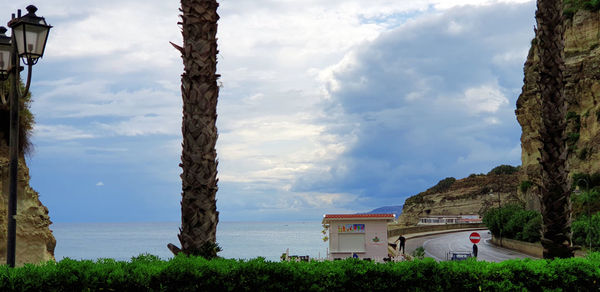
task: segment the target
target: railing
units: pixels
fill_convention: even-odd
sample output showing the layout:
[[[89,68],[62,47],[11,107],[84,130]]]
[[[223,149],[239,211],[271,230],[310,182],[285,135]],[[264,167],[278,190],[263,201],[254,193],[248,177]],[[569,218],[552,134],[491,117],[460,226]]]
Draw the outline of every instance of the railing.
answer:
[[[377,262],[381,263],[386,262],[398,262],[405,261],[408,259],[403,256],[404,255],[400,255],[396,257],[377,257],[363,258],[359,260],[361,260]],[[332,257],[324,258],[293,258],[289,257],[286,261],[293,261],[297,262],[304,261],[328,261],[343,260],[347,258],[336,258]]]
[[[419,233],[423,233],[435,231],[440,231],[458,229],[477,229],[486,228],[485,224],[481,223],[462,223],[460,224],[454,224],[432,225],[423,226],[403,227],[396,225],[392,224],[388,225],[388,237],[410,234]]]

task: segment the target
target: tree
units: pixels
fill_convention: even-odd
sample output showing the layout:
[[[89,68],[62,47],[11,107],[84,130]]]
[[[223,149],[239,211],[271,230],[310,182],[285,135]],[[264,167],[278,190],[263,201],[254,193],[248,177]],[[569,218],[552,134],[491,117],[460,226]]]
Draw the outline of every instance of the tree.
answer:
[[[537,7],[536,16],[537,24],[536,35],[538,47],[539,63],[539,73],[538,86],[541,98],[541,106],[542,126],[540,130],[540,138],[543,146],[539,149],[541,155],[540,162],[542,170],[540,191],[541,195],[542,229],[542,236],[541,240],[544,258],[565,258],[573,256],[573,249],[571,245],[571,220],[570,189],[568,183],[568,171],[566,161],[567,156],[566,139],[566,108],[563,79],[564,63],[563,57],[564,49],[563,6],[562,0],[537,0]]]
[[[219,90],[217,83],[218,75],[216,74],[217,56],[217,42],[216,38],[218,17],[217,10],[219,5],[216,0],[181,0],[181,21],[183,40],[183,47],[171,44],[181,52],[184,65],[181,88],[183,101],[183,110],[182,133],[183,137],[181,161],[182,172],[182,193],[181,210],[182,222],[178,237],[181,244],[181,248],[169,243],[168,248],[175,254],[182,252],[189,255],[198,255],[210,258],[214,257],[220,249],[216,243],[216,229],[218,222],[218,213],[216,209],[217,177],[217,162],[215,145],[217,140],[216,120],[217,116],[216,110]]]

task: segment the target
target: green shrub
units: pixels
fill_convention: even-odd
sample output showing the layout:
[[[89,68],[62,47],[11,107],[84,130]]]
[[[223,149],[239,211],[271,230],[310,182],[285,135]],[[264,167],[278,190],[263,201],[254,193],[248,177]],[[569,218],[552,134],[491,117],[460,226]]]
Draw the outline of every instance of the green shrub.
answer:
[[[594,188],[600,186],[600,172],[596,172],[591,175],[590,176],[590,188]]]
[[[573,128],[575,132],[579,133],[579,132],[581,128],[581,119],[580,115],[572,111],[567,113],[566,118],[567,122],[574,126],[573,127]]]
[[[500,236],[507,238],[530,242],[536,242],[540,240],[541,220],[541,214],[535,211],[529,210],[525,210],[522,206],[514,204],[511,204],[500,207],[502,208],[492,208],[483,216],[483,222],[496,238]]]
[[[519,186],[520,190],[522,193],[526,193],[532,185],[532,182],[530,181],[522,181]]]
[[[568,133],[567,136],[567,144],[569,145],[573,145],[579,140],[580,136],[580,134],[578,133]]]
[[[584,160],[587,159],[588,155],[588,151],[589,151],[587,147],[579,151],[579,154],[578,152],[577,156],[580,160]]]
[[[413,251],[412,256],[417,259],[424,259],[425,255],[425,251],[423,247],[421,246],[420,246]]]
[[[598,11],[596,10],[600,9],[600,0],[585,0],[587,1],[582,1],[583,3],[583,7],[588,10],[594,11]]]
[[[573,235],[572,236],[572,240],[575,245],[578,245],[587,247],[591,241],[593,250],[600,250],[600,212],[597,213],[593,214],[592,213],[591,218],[585,214],[582,215],[573,222],[571,227]]]
[[[501,165],[492,169],[488,174],[488,175],[493,174],[497,175],[506,174],[512,174],[518,171],[519,169],[518,165],[517,167],[509,165]]]
[[[567,113],[566,118],[567,120],[576,119],[580,116],[575,112],[571,111]]]
[[[534,214],[524,225],[522,230],[517,239],[524,241],[531,242],[538,242],[541,237],[541,233],[542,217],[540,213],[534,212],[538,214]],[[530,211],[533,212],[535,211]]]
[[[428,189],[428,191],[437,192],[443,192],[447,190],[453,185],[456,180],[454,177],[448,177],[440,181],[434,186],[432,188]]]
[[[600,172],[596,172],[592,174],[582,173],[573,173],[572,176],[572,189],[579,187],[581,190],[592,189],[599,187],[600,187]]]

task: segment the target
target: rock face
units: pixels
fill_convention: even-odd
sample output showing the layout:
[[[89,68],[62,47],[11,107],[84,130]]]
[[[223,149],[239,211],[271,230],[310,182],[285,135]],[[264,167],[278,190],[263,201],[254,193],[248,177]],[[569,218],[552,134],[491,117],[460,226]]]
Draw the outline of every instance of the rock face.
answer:
[[[17,182],[18,180],[17,194],[18,198],[17,203],[17,213],[16,264],[19,266],[25,263],[39,263],[54,259],[54,250],[56,245],[56,241],[49,227],[52,223],[48,215],[48,209],[40,202],[38,193],[29,186],[29,170],[22,156],[19,162]],[[7,216],[7,212],[9,185],[9,164],[7,147],[4,145],[0,147],[0,179],[2,194],[0,197],[0,264],[6,264]]]
[[[410,226],[416,225],[421,217],[436,215],[467,215],[476,214],[483,215],[489,208],[498,206],[498,193],[500,196],[500,203],[503,205],[510,202],[520,202],[519,197],[517,193],[520,173],[519,172],[512,174],[504,174],[472,175],[467,178],[454,181],[450,179],[443,180],[435,186],[406,200],[401,214],[398,220],[399,225]]]
[[[583,10],[578,10],[574,16],[565,23],[565,94],[568,104],[566,117],[568,121],[567,131],[568,135],[567,143],[569,150],[568,162],[571,174],[576,173],[585,173],[590,174],[600,171],[600,114],[600,13]],[[540,155],[539,149],[541,145],[539,138],[539,130],[541,126],[540,97],[536,82],[538,76],[537,69],[539,60],[534,39],[524,67],[525,76],[522,92],[517,101],[516,117],[522,128],[521,144],[522,148],[522,170],[521,181],[530,181],[533,185],[522,199],[528,202],[528,207],[532,209],[539,209],[537,197],[537,188],[534,186],[540,182],[540,166],[538,162]]]

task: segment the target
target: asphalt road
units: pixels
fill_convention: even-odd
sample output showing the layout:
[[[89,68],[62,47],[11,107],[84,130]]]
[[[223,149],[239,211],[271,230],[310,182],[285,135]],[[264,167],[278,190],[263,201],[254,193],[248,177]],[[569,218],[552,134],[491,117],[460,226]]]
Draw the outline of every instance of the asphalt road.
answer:
[[[430,257],[440,261],[445,261],[448,251],[461,251],[472,252],[472,244],[469,239],[469,235],[474,231],[465,231],[463,232],[449,233],[409,239],[406,242],[406,253],[412,254],[413,251],[420,246],[424,247],[426,253],[426,257]],[[487,242],[492,238],[487,230],[479,230],[478,232],[481,236],[481,240],[478,244],[478,260],[493,262],[500,262],[508,259],[521,258],[534,258],[534,257],[511,250],[497,247]]]

